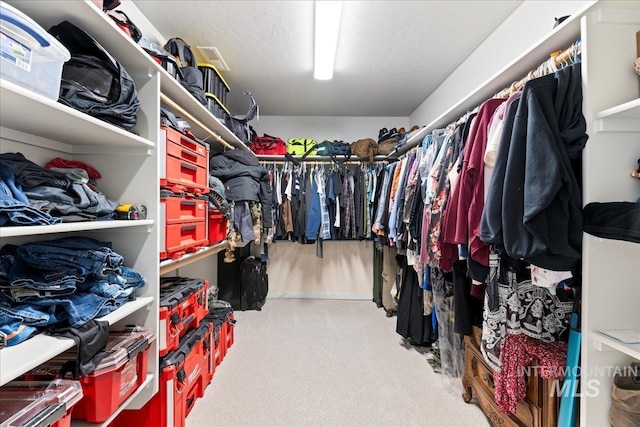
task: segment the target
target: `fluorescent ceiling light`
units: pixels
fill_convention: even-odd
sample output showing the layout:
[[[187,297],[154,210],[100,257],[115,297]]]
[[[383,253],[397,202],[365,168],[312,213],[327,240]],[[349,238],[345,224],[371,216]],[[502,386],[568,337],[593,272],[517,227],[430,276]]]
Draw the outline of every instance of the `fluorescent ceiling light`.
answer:
[[[337,1],[315,0],[315,63],[314,78],[322,80],[327,80],[332,78],[341,18],[342,6],[343,1]]]

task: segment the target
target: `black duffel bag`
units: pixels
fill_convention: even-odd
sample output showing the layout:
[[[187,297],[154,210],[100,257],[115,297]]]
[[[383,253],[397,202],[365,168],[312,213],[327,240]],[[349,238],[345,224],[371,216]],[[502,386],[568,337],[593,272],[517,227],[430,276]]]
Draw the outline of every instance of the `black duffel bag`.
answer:
[[[137,122],[137,114],[140,104],[134,82],[123,66],[116,60],[99,44],[88,34],[68,21],[64,21],[48,30],[71,52],[71,59],[63,65],[62,77],[59,98],[59,102],[97,118],[128,130],[134,127]]]

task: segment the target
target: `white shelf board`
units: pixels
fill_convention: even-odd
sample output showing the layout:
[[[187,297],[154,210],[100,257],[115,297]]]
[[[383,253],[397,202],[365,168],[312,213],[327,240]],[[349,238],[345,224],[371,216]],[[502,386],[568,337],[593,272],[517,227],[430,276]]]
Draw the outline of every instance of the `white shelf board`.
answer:
[[[123,402],[117,409],[105,422],[101,423],[90,423],[86,421],[80,420],[72,420],[71,425],[74,427],[87,427],[108,426],[117,416],[122,410],[126,409],[130,402],[131,402],[141,393],[148,387],[151,385],[154,379],[154,373],[147,373],[145,380],[134,393]]]
[[[83,231],[101,230],[110,229],[134,227],[150,226],[154,224],[154,220],[114,220],[112,221],[100,221],[84,222],[62,223],[51,225],[26,226],[4,227],[0,227],[0,238],[60,233]]]
[[[207,257],[218,253],[226,249],[228,245],[228,241],[225,240],[213,246],[201,248],[196,252],[187,254],[176,260],[165,260],[160,262],[160,276],[176,270],[191,263],[195,262]]]
[[[156,145],[151,141],[50,99],[3,79],[0,79],[0,121],[4,127],[73,145],[98,145],[136,147],[152,147]]]
[[[628,344],[624,343],[606,335],[599,332],[592,332],[590,336],[595,349],[601,351],[606,351],[602,346],[621,352],[634,358],[640,361],[640,344]]]
[[[635,119],[640,121],[640,98],[619,105],[600,112],[595,115],[595,119],[603,119],[607,118],[616,119]]]
[[[46,335],[41,333],[15,346],[10,347],[6,347],[0,350],[0,387],[15,378],[47,361],[68,349],[74,346],[74,341],[67,338],[59,338]],[[107,315],[99,319],[106,321],[112,324],[145,307],[154,301],[154,296],[142,296],[133,301],[127,303],[118,309]]]

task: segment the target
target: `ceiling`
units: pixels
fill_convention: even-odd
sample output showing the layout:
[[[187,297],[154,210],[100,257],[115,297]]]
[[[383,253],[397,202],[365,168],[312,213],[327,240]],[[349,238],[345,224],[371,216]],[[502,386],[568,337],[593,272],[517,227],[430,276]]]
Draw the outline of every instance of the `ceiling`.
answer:
[[[469,1],[344,1],[333,80],[322,81],[313,79],[314,1],[199,1],[133,0],[136,5],[165,38],[180,37],[192,46],[216,46],[230,69],[222,73],[232,90],[227,103],[232,114],[245,114],[249,103],[241,95],[246,90],[250,90],[260,105],[260,115],[309,116],[408,116],[521,4],[522,0]]]

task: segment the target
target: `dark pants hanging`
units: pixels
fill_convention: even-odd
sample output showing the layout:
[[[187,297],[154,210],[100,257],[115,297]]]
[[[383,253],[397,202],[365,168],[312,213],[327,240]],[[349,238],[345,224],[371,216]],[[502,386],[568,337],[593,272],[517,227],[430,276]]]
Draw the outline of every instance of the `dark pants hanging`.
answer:
[[[423,299],[423,291],[419,284],[417,274],[413,268],[405,265],[404,277],[402,287],[400,291],[400,297],[398,308],[396,332],[409,341],[411,345],[420,346],[430,346],[437,335],[432,332],[432,315],[424,316]]]

